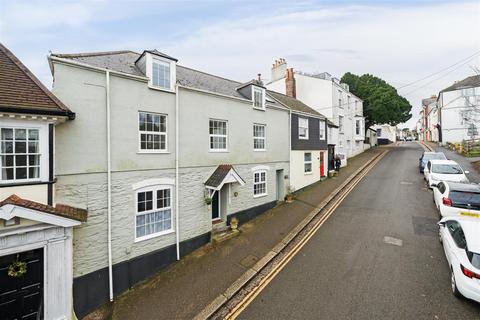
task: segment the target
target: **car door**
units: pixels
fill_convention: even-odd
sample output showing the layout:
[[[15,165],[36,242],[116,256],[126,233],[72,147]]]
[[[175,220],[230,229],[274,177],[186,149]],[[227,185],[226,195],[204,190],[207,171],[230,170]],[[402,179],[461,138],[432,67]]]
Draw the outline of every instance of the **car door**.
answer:
[[[428,161],[424,169],[424,177],[427,182],[429,181],[429,175],[431,166],[431,162],[429,161]]]
[[[438,186],[433,188],[433,192],[434,202],[437,208],[439,208],[441,203],[442,203],[442,199],[446,190],[446,187],[444,183],[442,182],[441,182],[436,185]]]
[[[450,220],[446,222],[446,224],[449,233],[448,240],[448,255],[447,259],[452,266],[458,264],[460,260],[456,253],[458,253],[466,248],[466,240],[463,231],[459,222],[455,220]],[[447,250],[446,253],[447,256]]]

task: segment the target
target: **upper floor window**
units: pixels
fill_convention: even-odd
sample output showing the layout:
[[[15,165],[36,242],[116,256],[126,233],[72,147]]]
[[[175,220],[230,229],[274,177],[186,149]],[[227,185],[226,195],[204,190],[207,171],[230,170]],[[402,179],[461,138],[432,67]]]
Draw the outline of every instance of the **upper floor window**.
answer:
[[[153,60],[152,65],[152,82],[153,86],[154,86],[166,89],[170,89],[171,87],[171,83],[170,68],[170,64],[167,62],[162,61],[158,60]]]
[[[347,99],[347,110],[350,110],[350,97],[348,94]]]
[[[361,133],[361,122],[360,120],[356,120],[355,122],[356,128],[355,126],[356,134],[356,135],[360,135]]]
[[[18,181],[40,179],[40,163],[41,159],[40,144],[40,133],[39,129],[29,128],[1,128],[1,178],[4,182],[9,181],[13,182]]]
[[[140,151],[152,152],[159,151],[167,151],[167,116],[165,115],[143,112],[139,112],[139,137]]]
[[[254,172],[254,181],[253,185],[254,189],[253,188],[254,193],[254,197],[258,197],[267,195],[267,171],[265,170],[261,170]]]
[[[169,232],[173,230],[172,225],[172,189],[169,185],[168,187],[154,187],[141,190],[136,192],[136,199],[137,207],[135,221],[135,237],[138,241],[153,236]]]
[[[261,124],[254,124],[253,126],[254,150],[258,151],[262,151],[266,149],[266,126]]]
[[[307,174],[312,173],[312,153],[310,152],[305,152],[304,155],[304,173]]]
[[[344,118],[343,116],[339,116],[339,132],[343,132],[343,122]]]
[[[253,86],[253,104],[255,108],[265,109],[265,106],[264,89]]]
[[[342,91],[340,90],[338,90],[338,98],[339,96],[338,101],[338,106],[342,108],[343,108],[342,101]]]
[[[299,117],[298,120],[298,131],[299,139],[308,139],[309,137],[309,126],[308,119]]]
[[[210,119],[209,122],[209,127],[210,147],[210,151],[227,151],[227,121]]]
[[[325,140],[325,121],[323,120],[319,120],[319,139],[321,140]]]

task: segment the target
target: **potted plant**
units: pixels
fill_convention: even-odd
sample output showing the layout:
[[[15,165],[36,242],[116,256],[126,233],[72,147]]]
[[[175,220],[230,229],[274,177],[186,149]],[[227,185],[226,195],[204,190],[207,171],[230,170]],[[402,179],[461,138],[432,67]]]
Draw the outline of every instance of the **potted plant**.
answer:
[[[239,221],[237,217],[233,217],[230,221],[230,226],[232,231],[234,231],[238,230],[238,225]]]
[[[293,186],[289,185],[287,189],[286,202],[289,203],[293,202],[294,198],[294,194],[295,190]]]
[[[208,206],[210,206],[212,203],[212,198],[207,196],[205,196],[204,199],[205,204]]]

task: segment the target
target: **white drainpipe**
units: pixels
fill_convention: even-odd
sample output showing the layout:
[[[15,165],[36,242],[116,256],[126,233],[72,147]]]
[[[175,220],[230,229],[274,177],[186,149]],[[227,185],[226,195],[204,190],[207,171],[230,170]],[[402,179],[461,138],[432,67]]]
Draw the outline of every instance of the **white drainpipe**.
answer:
[[[111,147],[110,106],[110,71],[106,69],[106,105],[107,139],[107,211],[108,245],[108,261],[109,283],[109,295],[110,301],[113,301],[113,286],[112,263],[112,249],[111,210]]]
[[[288,127],[289,145],[289,175],[288,173],[289,181],[289,191],[291,191],[290,188],[291,185],[292,187],[291,181],[291,177],[292,171],[291,166],[292,168],[291,162],[292,164],[292,150],[291,146],[292,134],[291,124],[292,118],[292,112],[290,108],[289,110],[289,120]]]
[[[179,165],[179,87],[176,83],[175,88],[176,93],[175,97],[175,204],[176,212],[175,217],[176,239],[176,248],[177,260],[180,260],[180,246],[179,223]]]

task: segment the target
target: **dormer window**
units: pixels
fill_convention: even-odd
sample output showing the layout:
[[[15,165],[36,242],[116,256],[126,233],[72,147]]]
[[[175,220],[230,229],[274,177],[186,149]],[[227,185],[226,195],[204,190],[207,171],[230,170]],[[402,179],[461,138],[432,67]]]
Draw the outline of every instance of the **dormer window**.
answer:
[[[265,109],[265,90],[261,88],[253,86],[252,87],[253,93],[252,91],[253,104],[254,108],[263,109]]]
[[[152,62],[152,85],[158,87],[165,89],[171,89],[170,63],[154,59]]]

